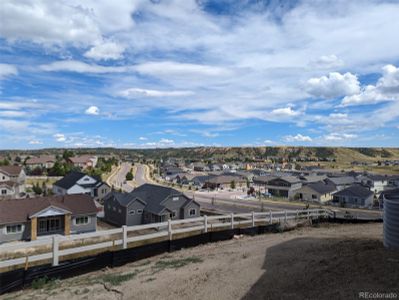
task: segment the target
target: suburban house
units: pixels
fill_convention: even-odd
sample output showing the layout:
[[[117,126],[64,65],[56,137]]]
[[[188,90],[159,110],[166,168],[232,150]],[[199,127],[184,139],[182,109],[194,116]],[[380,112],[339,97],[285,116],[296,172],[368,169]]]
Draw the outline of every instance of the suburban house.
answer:
[[[76,167],[78,167],[82,169],[86,169],[90,167],[93,168],[97,165],[98,158],[96,157],[98,156],[90,155],[82,155],[80,156],[71,157],[67,160],[71,163]]]
[[[294,197],[298,189],[302,188],[302,183],[300,179],[294,176],[285,176],[277,177],[265,176],[260,177],[255,177],[253,180],[255,185],[259,187],[263,187],[269,193],[273,196],[279,197],[290,198],[290,199]]]
[[[346,188],[352,186],[355,182],[355,178],[352,176],[343,176],[339,177],[330,177],[325,180],[335,185],[338,191]]]
[[[385,190],[388,187],[389,183],[389,178],[388,176],[372,174],[371,174],[364,176],[362,175],[358,177],[358,181],[363,185],[366,186],[372,191],[376,194],[378,194]]]
[[[174,181],[175,182],[179,184],[182,184],[187,185],[191,183],[194,177],[196,177],[196,175],[192,174],[184,173],[180,173],[182,174],[177,174]]]
[[[367,188],[360,185],[352,185],[352,186],[337,192],[333,196],[333,203],[335,203],[343,206],[354,207],[370,207],[373,205],[374,193]]]
[[[179,219],[195,218],[200,216],[200,206],[197,202],[178,191],[171,188],[149,184],[144,184],[129,193],[122,193],[113,191],[105,198],[104,205],[104,217],[105,221],[118,226],[126,225],[131,226],[146,223],[162,222],[170,219],[174,220]]]
[[[0,199],[16,198],[23,197],[25,192],[25,183],[26,175],[22,167],[18,166],[0,166]]]
[[[191,182],[193,186],[200,188],[202,188],[207,180],[212,176],[206,175],[199,175],[192,178]]]
[[[303,186],[299,189],[296,192],[295,198],[299,200],[305,201],[309,201],[323,203],[331,201],[333,197],[333,193],[337,191],[336,186],[328,181],[320,181],[316,182],[312,182]]]
[[[230,189],[233,183],[234,183],[235,188],[241,188],[246,187],[247,179],[241,176],[233,175],[219,175],[215,176],[210,176],[205,182],[203,188],[210,189]]]
[[[72,233],[79,233],[96,231],[96,216],[97,210],[93,200],[89,195],[81,195],[52,196],[48,197],[17,199],[12,199],[0,201],[0,243],[5,242],[19,240],[36,240],[37,237],[52,234],[57,234],[68,235]]]
[[[111,190],[109,186],[98,178],[90,176],[84,173],[80,172],[70,172],[61,179],[53,184],[53,193],[56,195],[86,194],[90,195],[93,199],[97,201],[102,202],[105,197]]]
[[[39,167],[40,168],[46,168],[48,169],[53,167],[56,161],[56,157],[53,155],[45,155],[37,157],[32,157],[28,159],[24,164],[32,170]]]

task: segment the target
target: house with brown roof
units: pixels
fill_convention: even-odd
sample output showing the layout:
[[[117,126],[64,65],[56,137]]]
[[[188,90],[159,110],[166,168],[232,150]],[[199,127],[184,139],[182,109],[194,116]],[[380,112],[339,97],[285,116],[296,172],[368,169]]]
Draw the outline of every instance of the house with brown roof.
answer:
[[[94,168],[97,164],[98,159],[97,156],[93,155],[81,155],[79,156],[71,157],[67,160],[71,163],[76,167],[78,167],[82,169],[86,169],[90,167]]]
[[[12,199],[0,201],[0,243],[5,242],[19,240],[35,240],[40,236],[56,234],[68,235],[74,233],[79,233],[96,231],[96,220],[97,208],[92,198],[88,195],[67,195],[63,196],[55,196],[34,198],[16,199]]]
[[[32,170],[38,167],[41,168],[46,168],[48,169],[53,167],[56,161],[56,157],[53,155],[41,155],[43,156],[36,157],[32,157],[28,159],[24,164]]]
[[[18,166],[0,166],[0,200],[2,199],[17,198],[22,197],[25,192],[25,183],[26,175],[22,167]]]
[[[204,184],[203,188],[210,189],[230,189],[233,183],[236,189],[237,188],[242,188],[246,187],[247,181],[247,179],[240,175],[235,175],[230,174],[226,175],[222,174],[223,175],[210,176],[207,178]]]

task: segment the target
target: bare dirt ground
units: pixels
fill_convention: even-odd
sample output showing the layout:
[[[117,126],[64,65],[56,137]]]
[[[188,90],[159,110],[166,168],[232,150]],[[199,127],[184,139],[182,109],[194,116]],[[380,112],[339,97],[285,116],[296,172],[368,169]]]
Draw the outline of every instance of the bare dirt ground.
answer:
[[[31,288],[11,294],[3,295],[1,299],[183,299],[359,299],[359,292],[394,292],[399,296],[399,251],[390,251],[383,248],[382,241],[382,224],[348,225],[337,225],[325,224],[318,227],[306,227],[283,233],[261,235],[253,237],[246,236],[228,241],[215,243],[165,254],[112,269],[108,269],[60,281],[51,281],[47,283],[36,283],[36,289]]]

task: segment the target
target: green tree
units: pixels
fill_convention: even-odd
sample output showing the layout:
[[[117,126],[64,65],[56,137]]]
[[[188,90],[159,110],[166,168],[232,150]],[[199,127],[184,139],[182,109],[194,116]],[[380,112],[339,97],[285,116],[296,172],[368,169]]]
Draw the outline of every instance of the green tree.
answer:
[[[62,158],[63,156],[63,159],[67,161],[69,158],[74,156],[74,152],[71,150],[65,150],[63,153]]]
[[[35,194],[37,195],[41,195],[43,192],[42,188],[40,187],[38,183],[37,184],[33,184],[33,185],[32,189]]]
[[[235,181],[233,181],[235,180],[231,181],[230,186],[231,189],[235,189],[236,187]]]
[[[133,180],[133,176],[132,172],[129,171],[126,175],[126,180],[129,181]]]
[[[0,166],[7,166],[11,163],[5,158],[4,160],[0,161]]]

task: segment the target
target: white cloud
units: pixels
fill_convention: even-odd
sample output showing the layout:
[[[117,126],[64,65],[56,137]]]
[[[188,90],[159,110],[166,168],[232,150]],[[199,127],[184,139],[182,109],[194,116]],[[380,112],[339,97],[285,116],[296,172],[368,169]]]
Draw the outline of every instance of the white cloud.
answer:
[[[275,116],[284,117],[291,117],[300,115],[300,112],[298,111],[294,111],[291,107],[288,107],[284,108],[280,108],[272,110],[271,114]]]
[[[101,34],[98,26],[91,16],[89,11],[81,6],[71,4],[66,1],[53,1],[29,0],[21,2],[19,1],[3,0],[1,6],[1,20],[0,35],[10,41],[27,40],[43,44],[61,44],[65,43],[84,44],[90,43],[100,38]]]
[[[92,106],[88,107],[85,111],[85,114],[90,115],[99,115],[100,111],[98,107],[96,106]]]
[[[129,88],[118,93],[120,96],[128,98],[145,97],[174,97],[189,96],[195,94],[193,93],[194,92],[181,90],[182,91],[167,91],[153,90],[137,88]]]
[[[340,133],[331,133],[329,134],[324,136],[324,139],[327,141],[337,141],[350,140],[356,138],[357,136],[356,134]]]
[[[103,66],[95,64],[88,64],[83,62],[72,60],[65,60],[63,61],[58,61],[48,64],[40,65],[40,69],[44,71],[48,71],[53,72],[62,71],[82,73],[100,73],[98,74],[107,73],[119,73],[126,72],[130,69],[127,67],[121,67]]]
[[[275,144],[277,143],[271,140],[267,139],[268,140],[264,140],[263,143],[264,144]]]
[[[309,79],[307,83],[307,91],[311,96],[329,99],[343,96],[352,95],[358,93],[360,90],[359,82],[356,75],[354,75],[348,72],[344,74],[341,74],[337,72],[332,72],[327,76],[317,77]]]
[[[18,111],[10,110],[12,111],[6,110],[2,110],[4,111],[0,111],[0,117],[12,118],[23,117],[28,116],[28,113],[23,111]]]
[[[201,131],[201,135],[208,138],[215,138],[219,136],[220,134],[216,132],[203,131],[202,133]]]
[[[30,140],[29,143],[31,145],[40,145],[44,143],[38,140]]]
[[[0,80],[5,78],[9,76],[14,76],[18,74],[18,72],[17,68],[13,65],[0,63]]]
[[[148,140],[148,138],[144,137],[139,137],[139,140],[142,141]]]
[[[300,134],[298,134],[294,136],[293,135],[289,135],[284,138],[286,142],[311,142],[312,140],[312,138],[311,137]]]
[[[159,143],[162,144],[173,144],[174,142],[174,140],[163,138],[161,139],[160,139]]]
[[[383,74],[381,78],[377,81],[376,85],[368,85],[362,88],[361,92],[352,96],[348,96],[343,99],[341,103],[342,106],[362,105],[369,104],[374,104],[379,102],[386,101],[399,100],[399,69],[392,65],[387,65],[383,67]]]
[[[65,142],[66,140],[66,138],[64,134],[58,133],[56,134],[53,135],[53,136],[57,142]]]
[[[123,58],[123,52],[125,51],[125,47],[120,44],[113,42],[105,42],[94,46],[84,54],[85,57],[90,58],[97,60],[117,60]]]
[[[332,54],[333,55],[325,55],[321,56],[317,59],[310,62],[310,66],[314,68],[314,67],[324,69],[328,69],[340,67],[344,65],[344,63],[342,59],[339,59],[336,55]]]
[[[195,64],[174,62],[175,61],[163,61],[161,62],[149,62],[141,64],[135,66],[135,70],[141,73],[156,76],[166,76],[170,75],[181,76],[221,76],[230,75],[231,73],[228,69],[220,67],[215,66]]]

